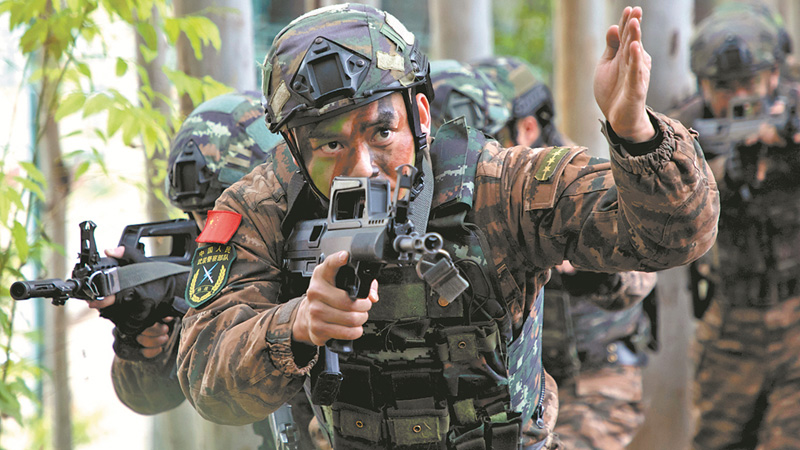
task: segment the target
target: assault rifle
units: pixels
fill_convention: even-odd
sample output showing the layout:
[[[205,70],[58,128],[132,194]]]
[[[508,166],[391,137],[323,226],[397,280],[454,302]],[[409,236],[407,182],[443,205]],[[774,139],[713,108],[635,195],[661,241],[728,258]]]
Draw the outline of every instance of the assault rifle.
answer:
[[[378,275],[381,268],[387,265],[415,265],[418,276],[424,280],[441,296],[453,302],[469,285],[460,275],[449,254],[442,249],[443,238],[436,232],[419,234],[410,218],[412,181],[418,170],[410,165],[404,165],[397,168],[398,177],[393,200],[390,200],[391,188],[388,181],[365,177],[337,177],[333,180],[327,218],[299,222],[288,237],[285,264],[291,283],[309,279],[315,267],[328,256],[343,250],[350,252],[347,265],[340,268],[335,279],[336,286],[346,291],[352,300],[368,297],[371,283]],[[312,393],[313,403],[321,405],[331,405],[337,394],[343,376],[339,373],[338,353],[348,355],[353,352],[352,341],[331,341],[326,345],[324,354],[325,368],[319,377]],[[424,215],[427,221],[427,208]]]
[[[194,221],[180,219],[167,221],[140,224],[125,226],[118,245],[144,253],[144,244],[140,241],[145,237],[172,237],[171,250],[169,254],[143,258],[145,262],[136,263],[120,267],[116,259],[100,256],[95,243],[94,232],[96,225],[91,221],[80,222],[80,252],[70,280],[52,279],[14,282],[10,288],[11,296],[18,301],[33,298],[51,298],[54,305],[63,305],[68,298],[95,300],[119,292],[123,289],[141,284],[148,281],[187,271],[196,244],[197,228]],[[181,306],[177,310],[185,312],[185,308]]]
[[[736,146],[757,133],[764,123],[774,126],[781,135],[791,141],[791,135],[799,130],[796,106],[788,102],[788,98],[780,97],[774,103],[781,102],[785,105],[781,113],[770,114],[768,101],[760,97],[741,97],[731,100],[727,117],[721,118],[696,119],[692,125],[693,129],[699,133],[698,140],[705,154],[710,157],[721,156],[727,157],[733,155]]]

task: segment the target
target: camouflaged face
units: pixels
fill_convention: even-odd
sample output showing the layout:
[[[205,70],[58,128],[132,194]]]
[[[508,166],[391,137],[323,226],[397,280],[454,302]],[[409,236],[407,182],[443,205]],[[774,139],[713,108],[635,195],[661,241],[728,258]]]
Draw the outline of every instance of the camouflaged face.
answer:
[[[431,107],[431,112],[434,128],[438,129],[443,123],[463,116],[466,120],[467,125],[478,129],[490,135],[494,135],[505,126],[510,118],[510,103],[499,91],[495,84],[491,82],[485,74],[453,60],[431,61],[431,79],[435,94]]]
[[[365,5],[344,4],[317,9],[294,20],[277,35],[263,65],[262,90],[268,102],[267,115],[271,131],[277,131],[287,124],[291,127],[318,120],[322,115],[341,113],[375,99],[389,90],[400,90],[427,79],[427,59],[418,51],[416,38],[392,15]],[[324,79],[316,74],[324,71],[329,74],[337,73],[347,82],[353,81],[353,91],[317,98],[321,95],[333,92],[338,80]],[[338,52],[325,61],[315,60],[316,56],[330,50]]]
[[[757,71],[774,67],[782,61],[791,45],[787,48],[787,34],[781,27],[779,19],[763,8],[748,4],[735,3],[720,8],[698,25],[691,44],[691,70],[699,78],[726,80],[752,76]]]
[[[265,160],[265,152],[271,147],[281,140],[281,136],[268,131],[260,101],[253,95],[233,93],[219,96],[200,104],[184,121],[172,143],[168,166],[167,190],[172,203],[184,210],[210,209],[222,189],[235,182]],[[204,166],[200,160],[195,166],[198,172],[195,177],[182,177],[176,174],[177,169],[176,162],[181,158],[185,158],[197,151],[201,152]],[[210,188],[201,186],[217,186],[210,192],[204,192],[192,197],[176,194],[194,190],[203,191]],[[193,182],[199,186],[187,185]]]

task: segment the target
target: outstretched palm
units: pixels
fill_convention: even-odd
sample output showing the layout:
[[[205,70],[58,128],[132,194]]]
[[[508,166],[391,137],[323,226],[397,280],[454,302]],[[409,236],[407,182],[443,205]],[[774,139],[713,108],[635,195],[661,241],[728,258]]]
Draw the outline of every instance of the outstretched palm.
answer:
[[[649,140],[655,132],[647,116],[645,105],[650,76],[651,58],[641,44],[641,26],[642,10],[638,7],[634,8],[626,7],[623,11],[619,25],[611,26],[606,35],[606,49],[596,67],[594,78],[594,94],[598,105],[613,129],[621,137],[636,142]]]

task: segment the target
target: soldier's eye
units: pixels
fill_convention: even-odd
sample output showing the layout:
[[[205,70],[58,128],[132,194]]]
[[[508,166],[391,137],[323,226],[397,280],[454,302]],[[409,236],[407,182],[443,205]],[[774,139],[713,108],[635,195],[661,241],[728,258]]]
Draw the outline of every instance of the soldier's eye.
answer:
[[[393,131],[387,128],[380,128],[375,134],[375,139],[377,143],[384,143],[389,140],[392,136]]]
[[[340,143],[336,141],[332,141],[322,145],[318,148],[325,154],[331,155],[339,153],[343,147]]]

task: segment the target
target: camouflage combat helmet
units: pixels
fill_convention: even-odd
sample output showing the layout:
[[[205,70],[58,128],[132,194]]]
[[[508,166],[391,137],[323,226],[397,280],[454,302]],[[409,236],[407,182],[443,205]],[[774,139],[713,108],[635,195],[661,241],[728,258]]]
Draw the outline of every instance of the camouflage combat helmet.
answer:
[[[473,63],[473,67],[485,74],[494,82],[498,89],[512,104],[511,118],[508,125],[516,141],[515,121],[528,116],[535,117],[542,131],[537,144],[556,145],[562,145],[564,140],[556,129],[554,122],[555,111],[553,98],[550,90],[547,85],[543,82],[537,70],[528,63],[519,58],[508,56],[488,57]]]
[[[510,117],[510,104],[486,75],[454,60],[431,61],[431,79],[436,98],[431,104],[431,114],[434,128],[438,128],[442,123],[463,116],[469,126],[479,129],[485,133],[493,136],[505,126]]]
[[[172,143],[168,162],[167,193],[172,204],[186,212],[210,210],[223,190],[241,178],[266,159],[266,151],[280,140],[280,135],[270,133],[265,123],[263,110],[257,97],[251,93],[247,94],[231,93],[216,97],[201,104],[185,119]]]
[[[395,92],[405,92],[404,99],[417,150],[427,146],[427,136],[420,131],[419,114],[413,95],[420,92],[432,98],[427,57],[421,51],[415,36],[391,14],[361,4],[344,4],[320,8],[297,18],[285,27],[275,38],[263,66],[262,87],[268,124],[271,131],[283,133],[307,180],[310,180],[302,157],[296,145],[286,132],[290,129],[347,112]],[[311,182],[318,195],[323,196]]]
[[[691,45],[691,69],[697,77],[718,80],[731,80],[753,76],[756,72],[778,66],[792,50],[791,41],[780,18],[763,5],[748,3],[730,3],[719,7],[708,17],[699,24]]]

